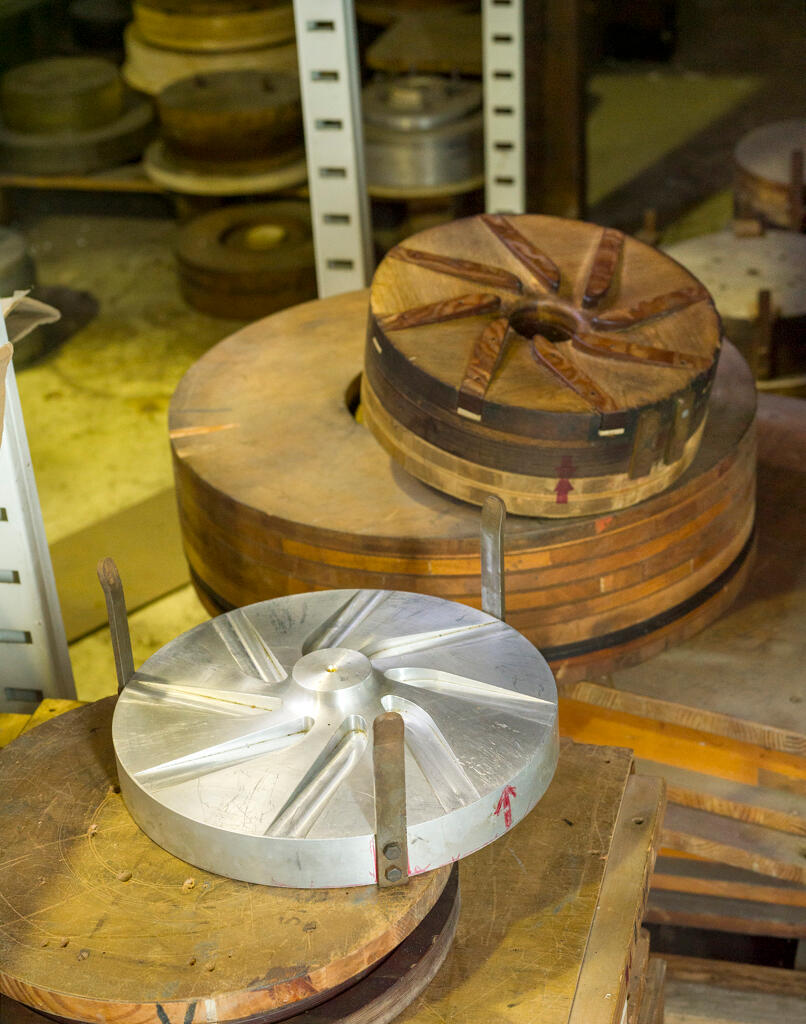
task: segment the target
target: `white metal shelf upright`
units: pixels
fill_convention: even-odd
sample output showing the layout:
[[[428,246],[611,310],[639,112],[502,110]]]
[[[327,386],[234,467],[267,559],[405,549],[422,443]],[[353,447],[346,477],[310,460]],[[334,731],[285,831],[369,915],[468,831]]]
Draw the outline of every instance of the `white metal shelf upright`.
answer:
[[[524,68],[523,0],[483,0],[482,12],[484,124],[485,142],[485,207],[488,212],[517,214],[526,212]]]
[[[65,634],[31,461],[14,370],[11,362],[6,371],[4,425],[0,442],[0,712],[30,712],[43,697],[75,698],[75,690]],[[7,341],[4,321],[0,315],[0,347]]]
[[[364,287],[368,282],[373,264],[372,238],[363,151],[360,76],[353,0],[294,0],[294,10],[318,288],[320,298]]]

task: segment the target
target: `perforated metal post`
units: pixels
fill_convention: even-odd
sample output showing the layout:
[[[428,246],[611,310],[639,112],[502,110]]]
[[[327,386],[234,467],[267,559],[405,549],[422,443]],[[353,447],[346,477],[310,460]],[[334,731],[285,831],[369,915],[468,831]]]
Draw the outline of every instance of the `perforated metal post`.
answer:
[[[30,456],[13,366],[9,364],[5,382],[6,398],[4,427],[0,447],[0,712],[30,712],[43,697],[75,698],[75,690],[65,634]],[[5,324],[0,316],[0,346],[6,342]]]
[[[373,260],[369,204],[364,165],[359,73],[354,6],[352,0],[294,0],[294,9],[318,287],[320,298],[364,287],[368,282]]]
[[[483,0],[482,15],[485,151],[485,206],[489,213],[526,213],[524,67],[523,0]]]

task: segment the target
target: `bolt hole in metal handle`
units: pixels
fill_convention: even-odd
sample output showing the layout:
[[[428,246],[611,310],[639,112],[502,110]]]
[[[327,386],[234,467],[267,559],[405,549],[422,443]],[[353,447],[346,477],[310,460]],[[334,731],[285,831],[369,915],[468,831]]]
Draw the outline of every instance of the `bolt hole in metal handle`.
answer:
[[[376,857],[378,886],[382,888],[408,883],[408,867],[405,762],[405,729],[403,717],[399,713],[393,711],[380,714],[373,721],[373,757],[375,792],[376,834]]]

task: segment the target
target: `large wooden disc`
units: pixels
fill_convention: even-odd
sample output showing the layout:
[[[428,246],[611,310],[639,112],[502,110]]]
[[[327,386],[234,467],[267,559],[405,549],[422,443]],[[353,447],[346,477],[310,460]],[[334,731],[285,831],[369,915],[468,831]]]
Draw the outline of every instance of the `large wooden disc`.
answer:
[[[699,443],[720,346],[719,321],[707,291],[693,276],[665,255],[612,229],[552,217],[484,215],[425,230],[389,251],[374,275],[365,363],[367,421],[381,443],[414,475],[450,494],[481,505],[488,493],[499,493],[513,512],[527,515],[574,516],[620,509],[664,489],[691,463]]]
[[[349,411],[358,401],[358,378],[366,320],[367,292],[356,292],[298,306],[255,323],[213,347],[182,379],[171,404],[170,429],[183,538],[193,576],[207,606],[215,612],[274,596],[333,587],[388,588],[428,593],[480,606],[479,510],[427,487],[398,467]],[[669,490],[627,510],[561,521],[510,516],[506,531],[507,621],[540,647],[560,680],[571,680],[635,661],[703,627],[727,605],[743,582],[752,543],[755,469],[755,389],[749,368],[730,344],[723,353],[700,449],[691,467]]]
[[[124,105],[124,85],[117,68],[109,61],[94,56],[52,58],[23,65],[5,73],[0,90],[4,123],[13,130],[24,133],[61,133],[99,128],[112,122],[121,115]]]
[[[302,148],[302,119],[298,78],[290,73],[271,74],[251,68],[192,75],[170,85],[160,93],[157,101],[162,137],[171,148],[193,159],[208,160],[232,160],[253,159],[287,153],[291,148]]]
[[[298,74],[296,45],[294,41],[240,51],[184,52],[164,49],[150,44],[139,33],[135,24],[129,24],[124,31],[124,41],[126,60],[122,69],[123,76],[130,86],[149,95],[155,95],[172,83],[193,74],[203,74],[216,71],[246,68],[264,69],[268,71],[285,71]]]
[[[287,2],[241,3],[232,5],[229,10],[188,10],[180,3],[162,3],[157,0],[134,2],[134,23],[144,39],[155,46],[171,50],[205,52],[242,51],[289,41],[294,38],[294,22],[293,5]]]
[[[393,951],[418,925],[439,899],[451,871],[449,867],[410,880],[409,885],[382,890],[371,887],[327,891],[283,889],[237,882],[199,870],[171,856],[149,840],[132,821],[117,790],[111,735],[113,697],[58,717],[21,737],[0,754],[0,992],[37,1010],[71,1020],[102,1022],[208,1021],[279,1020],[327,997]]]

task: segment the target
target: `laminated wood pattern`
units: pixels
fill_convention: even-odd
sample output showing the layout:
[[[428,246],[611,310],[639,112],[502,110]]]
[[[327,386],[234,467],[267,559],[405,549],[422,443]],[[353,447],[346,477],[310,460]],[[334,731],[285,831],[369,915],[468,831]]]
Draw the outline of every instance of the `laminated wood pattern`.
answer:
[[[143,39],[155,46],[171,50],[205,52],[242,51],[284,42],[294,37],[293,4],[285,2],[239,2],[227,5],[226,9],[194,6],[189,11],[185,4],[151,1],[134,3],[134,23]]]
[[[496,493],[518,514],[563,517],[602,513],[632,505],[668,487],[691,463],[700,442],[720,346],[719,322],[708,292],[690,273],[661,253],[613,229],[550,217],[483,215],[424,231],[390,250],[373,277],[363,391],[367,421],[381,444],[415,476],[445,492],[480,505],[488,493]]]
[[[416,591],[480,606],[479,510],[436,492],[399,469],[351,413],[357,398],[367,293],[353,293],[295,307],[244,329],[211,350],[182,379],[171,404],[170,429],[183,540],[194,579],[207,608],[218,611],[272,597],[315,589],[364,587]],[[505,555],[508,620],[542,650],[561,682],[607,672],[617,665],[634,663],[703,627],[726,607],[743,583],[753,542],[755,452],[753,380],[741,357],[729,346],[723,355],[700,451],[691,468],[672,488],[638,506],[601,516],[549,521],[510,516],[507,523]]]

